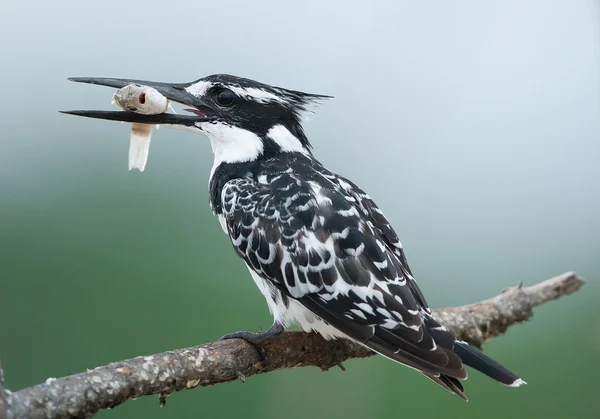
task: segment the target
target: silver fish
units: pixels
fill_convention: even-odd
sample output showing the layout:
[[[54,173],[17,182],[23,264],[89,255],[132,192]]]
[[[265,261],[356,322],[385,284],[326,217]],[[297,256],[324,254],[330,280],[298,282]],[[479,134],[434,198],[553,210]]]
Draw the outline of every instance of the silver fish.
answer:
[[[169,102],[167,98],[155,89],[151,87],[135,84],[129,84],[120,89],[113,95],[112,102],[118,106],[124,111],[150,115],[164,113],[169,109]],[[137,123],[133,123],[131,130],[128,164],[129,170],[135,168],[143,172],[147,162],[152,132],[152,125]]]

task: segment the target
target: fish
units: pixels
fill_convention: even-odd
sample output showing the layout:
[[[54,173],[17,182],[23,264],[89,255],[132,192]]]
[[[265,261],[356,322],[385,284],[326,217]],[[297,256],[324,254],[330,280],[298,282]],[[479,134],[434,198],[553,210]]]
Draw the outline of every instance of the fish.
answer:
[[[154,88],[138,84],[129,84],[119,89],[113,94],[112,103],[115,104],[124,111],[148,115],[166,113],[170,106],[169,100]],[[128,170],[137,169],[142,173],[145,169],[149,153],[150,142],[152,134],[152,125],[137,123],[132,123],[128,159]]]

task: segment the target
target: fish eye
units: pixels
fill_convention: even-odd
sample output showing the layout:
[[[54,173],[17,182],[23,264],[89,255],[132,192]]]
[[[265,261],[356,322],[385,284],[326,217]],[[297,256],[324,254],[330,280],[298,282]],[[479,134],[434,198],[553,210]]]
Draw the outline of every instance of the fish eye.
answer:
[[[235,96],[234,92],[228,89],[224,88],[219,90],[216,94],[216,102],[221,106],[227,107],[232,106],[235,100]]]

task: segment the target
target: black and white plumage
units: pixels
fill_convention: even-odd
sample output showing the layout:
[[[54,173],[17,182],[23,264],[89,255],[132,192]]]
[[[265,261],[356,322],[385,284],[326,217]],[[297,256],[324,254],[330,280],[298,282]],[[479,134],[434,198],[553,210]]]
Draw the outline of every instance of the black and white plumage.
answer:
[[[155,88],[170,99],[192,105],[196,120],[189,116],[177,122],[171,119],[156,122],[203,133],[210,139],[215,158],[209,181],[210,203],[237,254],[245,263],[258,287],[265,297],[276,326],[297,323],[306,331],[314,330],[328,338],[350,338],[388,358],[416,369],[451,392],[466,399],[460,380],[467,378],[464,363],[507,385],[520,386],[524,381],[477,350],[458,340],[431,316],[431,312],[409,268],[402,245],[386,217],[367,194],[349,180],[331,172],[313,157],[310,144],[301,125],[302,119],[312,106],[327,97],[302,93],[228,75],[213,75],[187,84],[175,85],[134,81]],[[117,87],[128,80],[94,79],[98,83]]]
[[[459,380],[466,378],[463,362],[479,366],[507,385],[521,384],[519,378],[464,343],[460,342],[431,316],[431,312],[412,275],[399,239],[388,221],[369,196],[350,181],[329,171],[313,157],[299,118],[311,102],[323,97],[273,88],[243,79],[228,80],[223,86],[239,88],[240,100],[258,103],[256,114],[262,114],[266,103],[288,117],[287,123],[279,125],[276,116],[265,115],[262,127],[250,131],[263,143],[263,152],[242,161],[217,161],[210,180],[211,204],[238,255],[244,260],[258,287],[265,297],[276,322],[286,325],[296,322],[306,331],[314,330],[327,337],[348,337],[391,359],[417,369],[450,391],[464,397],[463,388]],[[278,97],[264,100],[244,94],[244,89],[252,88]],[[220,150],[222,139],[209,136],[214,150]],[[236,129],[247,129],[241,119]],[[259,119],[259,115],[250,115],[249,120]]]

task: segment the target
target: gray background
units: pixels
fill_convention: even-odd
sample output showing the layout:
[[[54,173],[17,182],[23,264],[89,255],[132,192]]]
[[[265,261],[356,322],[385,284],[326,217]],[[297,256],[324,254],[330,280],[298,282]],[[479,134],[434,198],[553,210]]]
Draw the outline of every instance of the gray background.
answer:
[[[67,76],[110,76],[184,82],[222,71],[290,88],[337,97],[323,105],[306,127],[320,161],[366,188],[391,220],[405,245],[411,265],[432,307],[476,302],[520,281],[530,284],[570,269],[590,280],[582,293],[539,309],[534,320],[486,346],[486,351],[530,382],[524,389],[508,389],[474,372],[465,384],[471,401],[464,404],[410,370],[376,358],[347,363],[348,372],[309,369],[286,371],[175,395],[161,411],[150,397],[98,415],[104,418],[284,417],[431,417],[438,414],[466,418],[553,417],[592,415],[600,353],[599,298],[600,172],[600,7],[597,1],[409,2],[227,2],[179,1],[174,3],[149,1],[136,3],[63,1],[6,3],[0,15],[0,121],[0,350],[9,388],[15,389],[124,358],[201,343],[232,331],[271,325],[265,303],[210,212],[206,189],[212,157],[206,138],[163,128],[155,133],[146,173],[127,172],[128,125],[59,115],[58,109],[109,109],[112,89],[68,83]]]

